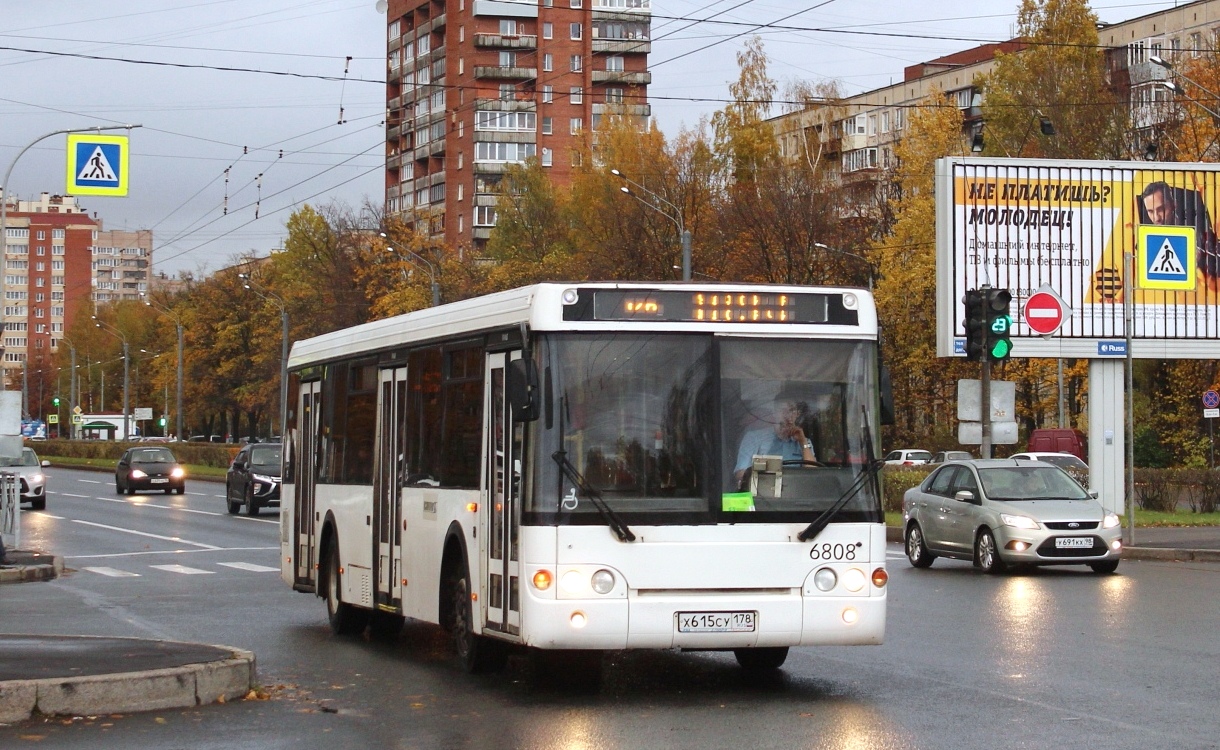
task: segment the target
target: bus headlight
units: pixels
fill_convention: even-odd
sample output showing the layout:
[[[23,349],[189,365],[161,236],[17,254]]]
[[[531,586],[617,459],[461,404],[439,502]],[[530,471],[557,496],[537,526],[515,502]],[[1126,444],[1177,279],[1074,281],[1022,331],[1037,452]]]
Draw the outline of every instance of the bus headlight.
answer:
[[[865,586],[866,580],[864,573],[860,570],[856,568],[851,568],[844,572],[843,577],[843,584],[850,592],[858,592]]]
[[[599,594],[606,594],[613,590],[615,583],[615,576],[608,570],[602,569],[595,572],[590,579],[590,583],[594,591]]]
[[[814,583],[817,589],[824,592],[830,592],[835,586],[837,582],[837,576],[832,568],[821,568],[815,574],[814,579]]]
[[[564,592],[571,594],[579,594],[584,588],[584,582],[583,578],[579,572],[575,570],[568,570],[561,577],[560,582]]]

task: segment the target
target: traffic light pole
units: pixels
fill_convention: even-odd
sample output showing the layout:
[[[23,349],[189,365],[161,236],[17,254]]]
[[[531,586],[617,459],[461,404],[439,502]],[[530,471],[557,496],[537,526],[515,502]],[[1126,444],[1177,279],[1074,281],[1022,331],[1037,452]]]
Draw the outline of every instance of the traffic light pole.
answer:
[[[991,364],[990,357],[984,355],[981,365],[980,398],[981,396],[980,413],[981,441],[980,450],[980,458],[987,459],[992,458],[992,448],[990,394]]]

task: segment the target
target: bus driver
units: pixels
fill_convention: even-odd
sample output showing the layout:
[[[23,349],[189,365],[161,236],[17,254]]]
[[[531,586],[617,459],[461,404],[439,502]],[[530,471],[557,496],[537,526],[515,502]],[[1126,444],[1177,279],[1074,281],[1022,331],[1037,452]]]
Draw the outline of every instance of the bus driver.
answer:
[[[809,414],[808,406],[804,401],[786,400],[777,403],[773,419],[774,424],[749,431],[742,438],[735,467],[735,477],[740,487],[747,470],[751,468],[754,455],[781,456],[784,462],[798,462],[813,463],[817,460],[813,449],[813,445],[803,426]]]

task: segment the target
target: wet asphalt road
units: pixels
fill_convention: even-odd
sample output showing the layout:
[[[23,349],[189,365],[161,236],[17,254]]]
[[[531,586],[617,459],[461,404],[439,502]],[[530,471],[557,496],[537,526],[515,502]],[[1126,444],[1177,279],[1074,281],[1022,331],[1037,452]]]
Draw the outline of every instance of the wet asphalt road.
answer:
[[[225,513],[221,485],[189,481],[186,496],[117,497],[108,476],[53,468],[47,511],[23,513],[25,542],[63,556],[71,572],[55,582],[0,587],[0,631],[163,638],[221,644],[254,650],[266,698],[180,711],[31,722],[0,728],[0,743],[7,747],[136,748],[551,748],[567,750],[599,748],[843,748],[1220,748],[1220,721],[1213,708],[1220,658],[1220,564],[1125,561],[1116,576],[1096,576],[1085,568],[1052,569],[1005,577],[983,576],[965,563],[938,561],[930,570],[909,569],[897,545],[892,546],[889,623],[885,646],[794,649],[782,671],[759,679],[746,676],[728,653],[628,652],[610,654],[600,685],[562,688],[539,679],[529,657],[514,657],[503,674],[472,678],[459,672],[438,629],[412,621],[395,640],[331,636],[320,599],[290,591],[277,576],[278,532],[273,509],[254,519]]]

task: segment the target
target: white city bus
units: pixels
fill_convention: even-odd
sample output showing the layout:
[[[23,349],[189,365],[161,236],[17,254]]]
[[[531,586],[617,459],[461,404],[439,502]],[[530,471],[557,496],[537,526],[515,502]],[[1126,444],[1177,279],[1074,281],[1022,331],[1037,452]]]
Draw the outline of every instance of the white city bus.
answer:
[[[621,649],[732,650],[744,668],[778,668],[792,646],[882,643],[886,608],[886,540],[877,468],[881,396],[877,320],[871,294],[857,289],[734,284],[548,283],[480,297],[349,328],[295,343],[289,359],[289,407],[281,522],[282,574],[286,584],[323,597],[335,632],[353,632],[372,622],[399,626],[406,616],[451,629],[459,658],[469,671],[498,670],[513,647],[592,653]],[[804,437],[789,449],[796,425]]]

